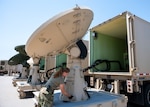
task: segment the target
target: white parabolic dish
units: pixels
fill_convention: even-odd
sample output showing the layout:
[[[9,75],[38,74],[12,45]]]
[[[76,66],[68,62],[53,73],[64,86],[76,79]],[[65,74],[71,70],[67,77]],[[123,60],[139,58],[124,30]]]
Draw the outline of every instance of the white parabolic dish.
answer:
[[[55,55],[59,53],[64,51],[69,45],[75,42],[83,37],[87,31],[92,21],[93,17],[93,13],[90,9],[83,7],[77,7],[61,13],[53,17],[40,26],[31,36],[28,40],[26,44],[25,49],[27,53],[30,57],[42,57],[48,55]]]

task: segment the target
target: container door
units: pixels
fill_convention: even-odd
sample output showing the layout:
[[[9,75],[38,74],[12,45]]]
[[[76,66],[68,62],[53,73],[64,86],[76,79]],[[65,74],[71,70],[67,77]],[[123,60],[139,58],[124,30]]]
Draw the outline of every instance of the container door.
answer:
[[[128,39],[129,43],[128,42],[130,55],[129,57],[130,63],[130,71],[134,69],[138,72],[141,73],[149,73],[150,71],[150,57],[149,59],[150,51],[150,44],[149,46],[150,40],[150,23],[140,18],[135,16],[130,16],[132,17],[128,18],[128,22],[129,26],[128,31],[128,35],[131,35],[127,37],[129,38]]]

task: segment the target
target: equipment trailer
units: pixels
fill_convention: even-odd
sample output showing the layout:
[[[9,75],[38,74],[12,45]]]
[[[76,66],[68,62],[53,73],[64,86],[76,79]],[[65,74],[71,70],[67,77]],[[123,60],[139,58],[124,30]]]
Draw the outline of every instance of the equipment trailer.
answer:
[[[95,85],[100,89],[102,89],[108,91],[117,93],[121,93],[127,95],[128,97],[129,102],[131,102],[142,105],[145,105],[145,107],[150,107],[150,65],[149,67],[150,61],[150,49],[149,45],[150,41],[150,23],[134,15],[129,12],[123,12],[123,13],[100,24],[90,29],[90,67],[87,67],[92,70],[90,70],[90,74],[94,76]]]
[[[91,98],[83,101],[79,101],[67,102],[68,103],[61,101],[60,100],[60,90],[55,90],[54,93],[54,106],[57,107],[127,107],[127,97],[126,97],[123,95],[119,94],[109,93],[104,91],[100,91],[95,89],[88,89],[87,93],[88,92],[90,97]],[[38,100],[39,92],[33,92],[34,96],[35,107],[38,107]]]

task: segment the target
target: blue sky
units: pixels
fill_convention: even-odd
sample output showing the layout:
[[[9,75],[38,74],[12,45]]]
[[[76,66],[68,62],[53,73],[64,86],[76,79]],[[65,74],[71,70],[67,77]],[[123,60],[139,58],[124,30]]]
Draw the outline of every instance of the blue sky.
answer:
[[[25,45],[28,39],[37,28],[46,21],[52,17],[58,14],[63,11],[73,8],[78,4],[78,6],[85,6],[90,8],[94,13],[94,18],[91,24],[90,28],[91,28],[125,11],[128,11],[150,22],[150,12],[149,14],[150,6],[150,0],[0,0],[0,38],[1,36],[0,43],[0,60],[7,60],[18,53],[14,49],[16,46],[21,45]],[[88,35],[84,38],[86,39]]]

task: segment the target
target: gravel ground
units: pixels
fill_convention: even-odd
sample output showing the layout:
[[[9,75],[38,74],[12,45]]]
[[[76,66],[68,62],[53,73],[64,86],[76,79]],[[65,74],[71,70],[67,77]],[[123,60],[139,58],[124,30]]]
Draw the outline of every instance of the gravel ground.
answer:
[[[19,93],[17,91],[17,87],[14,87],[12,83],[13,76],[9,76],[5,75],[4,76],[0,76],[0,93],[1,91],[0,98],[0,107],[34,107],[34,103],[33,98],[29,98],[21,99],[19,97]]]

